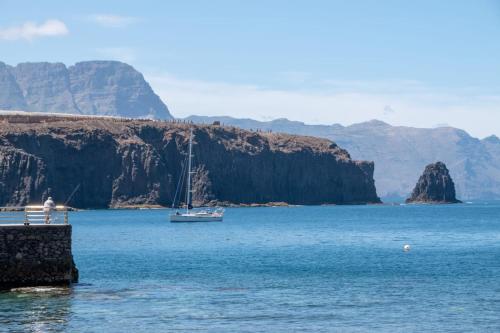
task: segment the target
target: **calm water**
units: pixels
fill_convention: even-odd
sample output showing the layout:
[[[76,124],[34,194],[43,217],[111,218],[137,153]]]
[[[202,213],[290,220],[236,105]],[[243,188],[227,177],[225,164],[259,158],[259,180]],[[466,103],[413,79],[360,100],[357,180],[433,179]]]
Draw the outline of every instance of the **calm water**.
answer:
[[[227,209],[224,223],[176,224],[167,223],[167,210],[113,211],[91,211],[72,213],[70,218],[74,226],[73,243],[75,260],[80,271],[81,283],[69,289],[45,288],[28,289],[0,294],[0,331],[41,332],[364,332],[500,332],[500,203],[439,206],[374,206],[255,208]],[[412,251],[403,253],[402,246],[411,243]]]

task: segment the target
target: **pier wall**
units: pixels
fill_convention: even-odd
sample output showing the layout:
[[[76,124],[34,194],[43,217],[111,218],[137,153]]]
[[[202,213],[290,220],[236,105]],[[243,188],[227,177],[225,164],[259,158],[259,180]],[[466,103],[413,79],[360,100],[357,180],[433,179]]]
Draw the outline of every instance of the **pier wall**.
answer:
[[[53,285],[68,285],[78,280],[78,271],[74,263],[72,253],[72,225],[0,225],[0,289],[8,289],[18,287]]]

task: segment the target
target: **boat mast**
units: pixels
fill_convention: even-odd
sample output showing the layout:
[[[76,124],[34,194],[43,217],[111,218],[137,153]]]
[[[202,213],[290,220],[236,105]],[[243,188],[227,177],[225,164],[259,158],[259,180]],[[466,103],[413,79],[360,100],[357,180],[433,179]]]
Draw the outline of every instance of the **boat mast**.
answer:
[[[193,131],[191,127],[190,131],[189,146],[188,165],[187,189],[187,194],[186,205],[187,213],[189,213],[189,208],[191,200],[191,173],[192,153],[192,143]]]

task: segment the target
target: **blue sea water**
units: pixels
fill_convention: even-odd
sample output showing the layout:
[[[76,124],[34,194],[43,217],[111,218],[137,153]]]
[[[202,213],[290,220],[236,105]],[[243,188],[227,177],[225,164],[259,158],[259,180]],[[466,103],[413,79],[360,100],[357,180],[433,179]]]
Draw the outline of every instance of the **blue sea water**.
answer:
[[[70,217],[73,227],[73,252],[80,274],[80,283],[70,288],[30,288],[0,293],[0,331],[11,332],[362,332],[500,332],[500,203],[478,203],[453,205],[279,207],[275,208],[241,208],[227,209],[224,223],[171,224],[167,221],[168,210],[118,210],[73,212]],[[403,244],[411,244],[411,252],[402,252]]]

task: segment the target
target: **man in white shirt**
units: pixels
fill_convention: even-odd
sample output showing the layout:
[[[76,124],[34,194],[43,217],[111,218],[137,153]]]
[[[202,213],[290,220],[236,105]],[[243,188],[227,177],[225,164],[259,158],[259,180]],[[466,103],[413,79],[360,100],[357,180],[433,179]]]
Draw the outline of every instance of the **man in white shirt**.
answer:
[[[52,199],[52,197],[48,197],[43,206],[43,210],[45,214],[45,222],[46,224],[50,224],[51,220],[51,215],[52,211],[57,207]]]

